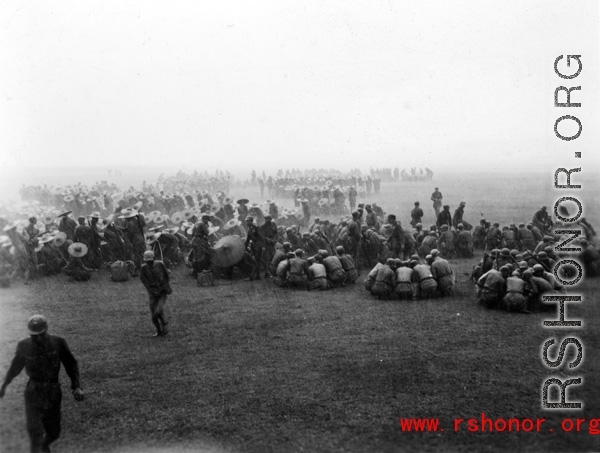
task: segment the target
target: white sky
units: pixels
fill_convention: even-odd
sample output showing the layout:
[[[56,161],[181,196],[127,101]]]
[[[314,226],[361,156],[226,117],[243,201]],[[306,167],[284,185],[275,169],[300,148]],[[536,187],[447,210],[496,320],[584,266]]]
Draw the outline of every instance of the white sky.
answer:
[[[580,166],[598,170],[599,28],[598,1],[322,1],[101,1],[63,1],[29,2],[2,0],[0,10],[0,166],[14,173],[30,167],[96,165],[111,166],[139,164],[181,166],[187,169],[325,167],[348,168],[429,166],[433,169],[547,169]],[[571,142],[560,141],[553,133],[554,120],[564,114],[576,115],[583,123],[582,137]],[[553,71],[554,59],[561,54],[582,54],[582,74],[572,81],[560,79]],[[582,108],[553,108],[554,89],[559,85],[583,87],[571,96]],[[583,158],[574,160],[573,151],[581,151]]]

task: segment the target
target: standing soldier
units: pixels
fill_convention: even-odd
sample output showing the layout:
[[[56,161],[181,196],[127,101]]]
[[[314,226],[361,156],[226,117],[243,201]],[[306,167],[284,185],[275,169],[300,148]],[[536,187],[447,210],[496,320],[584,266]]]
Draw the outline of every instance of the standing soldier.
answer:
[[[149,250],[144,252],[143,258],[144,263],[140,270],[140,277],[142,282],[148,293],[149,299],[149,305],[152,321],[156,328],[156,332],[153,337],[163,336],[167,334],[170,315],[168,308],[166,305],[168,295],[172,293],[169,281],[169,274],[163,262],[159,260],[155,260],[155,253]]]
[[[47,334],[47,321],[42,315],[35,315],[30,318],[28,325],[30,337],[19,342],[13,359],[0,390],[0,398],[4,397],[7,386],[25,367],[26,373],[29,377],[25,391],[25,408],[27,423],[27,429],[30,439],[32,453],[50,451],[50,444],[59,438],[61,427],[61,407],[62,393],[59,381],[60,364],[62,363],[71,381],[71,387],[73,395],[76,401],[81,401],[85,398],[80,386],[78,364],[64,338]]]
[[[272,220],[271,214],[270,215],[265,216],[265,223],[261,226],[265,239],[265,246],[266,250],[265,257],[265,262],[270,263],[275,255],[276,249],[276,245],[278,237],[278,233],[276,224]],[[267,266],[266,277],[270,277],[271,273]]]
[[[442,198],[443,198],[442,194],[436,186],[431,196],[431,200],[433,201],[433,208],[435,212],[435,218],[437,219],[438,216],[440,212],[440,209],[442,205]]]
[[[422,218],[424,214],[422,209],[420,207],[420,202],[416,201],[414,204],[415,207],[412,209],[411,214],[411,220],[410,224],[416,229],[416,225],[421,223]]]
[[[245,244],[246,248],[250,250],[254,258],[254,267],[250,277],[244,280],[260,280],[260,273],[263,269],[266,279],[269,274],[268,266],[265,260],[266,248],[266,242],[263,230],[254,223],[254,218],[249,215],[246,219],[246,223],[247,235]]]
[[[354,211],[356,207],[356,201],[358,193],[354,186],[349,187],[348,195],[350,210]]]
[[[388,223],[392,226],[390,235],[388,239],[388,245],[391,252],[394,258],[402,258],[404,241],[404,238],[401,227],[399,222],[397,222],[396,217],[393,213],[388,216]]]

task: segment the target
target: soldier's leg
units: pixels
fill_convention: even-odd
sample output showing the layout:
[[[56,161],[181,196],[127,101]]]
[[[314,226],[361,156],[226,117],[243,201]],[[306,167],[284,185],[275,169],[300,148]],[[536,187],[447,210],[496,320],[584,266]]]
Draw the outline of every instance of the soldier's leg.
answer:
[[[50,451],[49,447],[51,443],[55,441],[60,437],[61,429],[61,405],[62,393],[59,385],[49,388],[49,406],[43,415],[43,423],[45,434],[42,444],[42,452]]]
[[[30,438],[30,449],[31,453],[37,453],[41,452],[44,435],[43,411],[36,399],[37,395],[27,388],[26,387],[25,396],[25,406],[27,430]]]

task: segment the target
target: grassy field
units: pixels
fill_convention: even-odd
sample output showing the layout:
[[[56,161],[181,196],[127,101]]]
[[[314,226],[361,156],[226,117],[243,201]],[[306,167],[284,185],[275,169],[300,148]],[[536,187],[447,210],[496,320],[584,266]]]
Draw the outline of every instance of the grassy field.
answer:
[[[106,273],[95,273],[89,283],[68,282],[64,276],[39,280],[27,288],[20,283],[0,292],[0,364],[7,369],[18,340],[26,335],[26,319],[37,311],[49,317],[51,332],[65,337],[79,361],[87,401],[76,404],[66,390],[63,402],[63,434],[53,450],[69,452],[198,451],[232,452],[335,451],[598,451],[600,438],[587,432],[587,423],[581,426],[582,432],[561,432],[562,418],[600,418],[600,390],[595,384],[599,377],[600,308],[596,302],[600,281],[587,279],[576,290],[585,297],[582,304],[569,304],[567,317],[585,320],[583,329],[543,329],[542,320],[557,317],[552,313],[526,315],[487,310],[477,305],[467,276],[476,260],[452,260],[459,279],[454,298],[412,302],[376,301],[359,285],[321,293],[309,293],[275,288],[268,282],[219,282],[215,288],[199,288],[184,268],[173,274],[174,293],[169,302],[174,317],[170,336],[153,340],[145,291],[138,280],[112,284]],[[467,201],[466,219],[474,223],[483,211],[488,220],[504,222],[527,220],[542,203],[551,207],[557,195],[551,188],[553,174],[547,179],[453,177],[434,181],[454,210],[459,201]],[[20,452],[28,449],[22,400],[25,374],[13,381],[0,405],[0,452]],[[541,433],[469,433],[464,423],[458,432],[452,432],[454,418],[481,418],[481,412],[492,418],[545,418]],[[541,361],[541,347],[549,337],[558,341],[572,333],[584,344],[584,358],[579,368],[552,373]],[[569,398],[585,402],[583,411],[542,411],[541,386],[550,375],[563,379],[584,376],[584,385],[570,389]],[[388,184],[377,200],[389,212],[397,212],[406,224],[407,212],[419,198],[432,221],[428,199],[432,189],[428,183],[415,186]],[[437,417],[445,432],[405,433],[398,427],[400,417]],[[585,208],[598,206],[591,189],[582,198]],[[584,214],[598,226],[597,212]],[[69,389],[68,378],[62,373],[63,389]],[[488,189],[475,191],[483,184]]]

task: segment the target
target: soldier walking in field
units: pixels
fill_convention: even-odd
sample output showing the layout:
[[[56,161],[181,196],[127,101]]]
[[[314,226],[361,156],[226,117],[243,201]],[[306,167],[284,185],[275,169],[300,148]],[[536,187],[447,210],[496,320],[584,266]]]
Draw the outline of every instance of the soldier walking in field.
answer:
[[[433,208],[435,212],[435,218],[437,219],[440,212],[440,208],[442,207],[442,198],[443,198],[442,194],[436,186],[431,196],[431,200],[433,201]]]
[[[62,363],[71,381],[71,387],[73,395],[76,401],[84,400],[84,394],[80,387],[78,364],[64,339],[47,333],[48,323],[42,315],[33,315],[28,322],[30,337],[18,343],[15,355],[0,390],[0,398],[4,397],[7,386],[25,367],[26,373],[29,377],[25,391],[25,408],[27,423],[27,429],[30,439],[32,453],[45,452],[50,452],[50,444],[59,438],[61,429],[61,407],[62,393],[59,381],[60,364]]]

